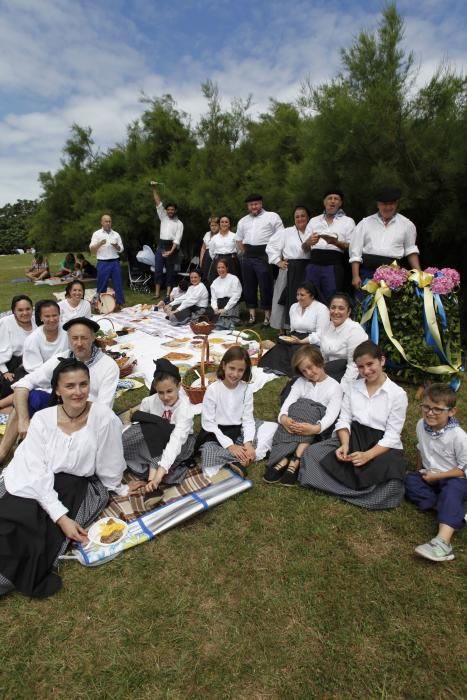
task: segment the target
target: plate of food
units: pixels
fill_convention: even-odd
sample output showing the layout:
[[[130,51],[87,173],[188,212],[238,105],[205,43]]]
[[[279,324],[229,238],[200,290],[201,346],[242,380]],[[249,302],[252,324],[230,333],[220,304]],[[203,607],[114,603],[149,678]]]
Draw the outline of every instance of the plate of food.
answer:
[[[181,376],[183,376],[190,368],[191,370],[191,366],[185,363],[181,362],[175,362],[174,364],[176,365],[179,371]]]
[[[181,346],[185,344],[185,339],[172,339],[172,340],[162,343],[163,346],[168,347],[176,348]]]
[[[120,542],[126,535],[128,531],[128,524],[122,520],[115,517],[106,517],[99,520],[90,527],[88,533],[89,541],[96,545],[107,547]]]
[[[225,338],[219,338],[213,337],[215,338],[210,338],[209,341],[210,344],[220,344],[224,343]]]
[[[290,343],[294,343],[296,342],[296,338],[293,336],[283,335],[281,335],[277,338],[283,342]]]
[[[172,362],[173,361],[181,361],[190,359],[194,356],[190,353],[176,352],[170,352],[163,356],[163,357],[168,360]]]

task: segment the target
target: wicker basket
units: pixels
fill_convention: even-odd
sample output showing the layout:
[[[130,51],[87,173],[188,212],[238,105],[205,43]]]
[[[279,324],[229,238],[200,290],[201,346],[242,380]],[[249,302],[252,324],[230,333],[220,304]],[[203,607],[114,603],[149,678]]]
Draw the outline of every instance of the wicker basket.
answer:
[[[131,374],[134,370],[137,363],[136,359],[134,361],[126,365],[120,369],[120,379],[124,378]]]
[[[256,357],[250,357],[251,362],[252,366],[257,366],[263,354],[263,342],[264,342],[259,333],[252,329],[246,329],[241,331],[241,334],[239,333],[236,338],[236,344],[240,344],[241,336],[242,335],[249,333],[255,336],[257,341],[259,342],[259,346],[258,353]],[[248,340],[247,338],[243,338],[244,340]]]
[[[96,337],[95,342],[96,345],[103,350],[108,346],[115,345],[117,342],[112,339],[104,337]],[[111,326],[112,330],[116,330],[113,321],[109,318],[103,317],[99,320],[99,324],[105,320],[109,322]]]
[[[209,321],[209,318],[206,316],[200,316],[197,320],[190,323],[191,329],[195,335],[202,335],[207,336],[211,333],[214,328],[215,324]],[[204,320],[204,323],[199,323]]]
[[[210,370],[216,370],[218,365],[214,363],[209,363],[209,348],[208,335],[206,334],[204,339],[204,343],[201,352],[201,362],[197,365],[186,372],[182,381],[182,385],[192,404],[197,404],[202,403],[207,388],[206,381],[206,373]],[[197,387],[192,387],[190,383],[187,382],[187,376],[189,376],[193,370],[196,370],[201,378],[201,385]]]

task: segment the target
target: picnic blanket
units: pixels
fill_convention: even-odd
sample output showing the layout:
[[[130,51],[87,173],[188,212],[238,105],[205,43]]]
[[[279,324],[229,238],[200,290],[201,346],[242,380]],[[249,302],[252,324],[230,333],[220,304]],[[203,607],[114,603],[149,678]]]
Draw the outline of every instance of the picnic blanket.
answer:
[[[198,514],[215,506],[232,497],[252,488],[253,483],[240,477],[224,467],[221,479],[198,491],[182,496],[171,502],[150,511],[130,522],[127,535],[121,541],[109,546],[101,546],[90,543],[84,546],[80,544],[74,547],[72,557],[85,566],[94,566],[103,564],[113,559],[124,551],[152,539],[156,536]]]
[[[44,280],[39,280],[33,283],[35,286],[42,285],[54,286],[61,285],[65,285],[69,283],[67,282],[74,281],[81,281],[85,283],[88,282],[95,282],[97,278],[88,278],[78,279],[73,276],[66,276],[64,277],[51,277]]]

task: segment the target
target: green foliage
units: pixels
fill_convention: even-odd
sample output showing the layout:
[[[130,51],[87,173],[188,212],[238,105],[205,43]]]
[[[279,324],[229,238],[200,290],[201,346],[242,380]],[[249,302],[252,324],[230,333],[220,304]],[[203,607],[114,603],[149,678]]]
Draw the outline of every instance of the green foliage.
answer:
[[[32,200],[19,200],[14,204],[8,204],[0,208],[0,254],[7,254],[11,253],[18,248],[25,249],[28,245],[28,232],[31,220],[37,209],[38,203]]]

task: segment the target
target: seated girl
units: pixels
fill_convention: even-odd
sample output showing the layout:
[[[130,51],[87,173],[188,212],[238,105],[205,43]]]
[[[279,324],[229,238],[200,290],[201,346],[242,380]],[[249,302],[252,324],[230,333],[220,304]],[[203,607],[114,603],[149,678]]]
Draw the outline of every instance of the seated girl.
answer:
[[[46,279],[50,277],[50,273],[48,259],[44,257],[41,253],[36,253],[32,261],[31,265],[32,266],[25,271],[25,275],[33,282],[34,282]]]
[[[120,483],[125,466],[121,437],[121,422],[108,406],[89,402],[89,370],[85,364],[75,359],[65,359],[55,368],[52,379],[53,405],[35,414],[25,438],[17,448],[13,459],[0,476],[0,593],[4,594],[15,589],[26,595],[37,597],[47,597],[57,592],[61,586],[61,579],[54,571],[59,558],[65,551],[70,540],[83,543],[87,542],[86,526],[100,514],[108,502],[108,490],[127,496],[128,488]]]
[[[78,253],[76,256],[75,271],[79,269],[82,274],[82,278],[96,278],[97,272],[96,267],[89,262],[82,253]]]
[[[53,276],[58,277],[65,277],[73,274],[75,270],[76,261],[74,253],[68,253],[65,258],[60,264],[60,268],[58,272]]]
[[[123,433],[123,446],[125,459],[130,470],[144,480],[141,485],[147,493],[156,490],[160,483],[169,484],[180,483],[185,477],[194,448],[195,440],[193,433],[193,410],[189,399],[181,387],[181,377],[177,367],[162,357],[157,360],[152,384],[151,395],[143,399],[140,410],[133,414],[132,423]]]
[[[404,495],[404,480],[406,468],[401,441],[401,434],[405,419],[408,401],[405,391],[389,379],[384,372],[385,359],[379,347],[371,341],[365,341],[356,348],[353,356],[361,378],[353,381],[344,395],[341,411],[336,426],[336,436],[307,448],[304,453],[299,474],[299,481],[302,486],[314,488],[333,494],[351,503],[370,509],[381,509],[398,507]]]
[[[215,475],[221,467],[227,466],[244,478],[247,474],[247,466],[257,460],[263,459],[271,445],[276,423],[255,421],[253,413],[253,389],[249,383],[252,375],[251,360],[245,347],[235,345],[225,352],[217,372],[217,380],[207,388],[203,401],[201,419],[202,429],[198,438],[197,447],[202,446],[202,472],[209,478]]]
[[[68,350],[68,340],[67,333],[62,329],[60,321],[60,308],[57,302],[52,300],[44,300],[36,303],[35,308],[35,319],[37,327],[27,338],[24,343],[23,354],[23,366],[27,373],[30,373],[42,366],[48,359],[60,353]]]
[[[308,345],[297,349],[292,360],[292,366],[299,376],[281,407],[278,418],[279,425],[275,433],[266,471],[263,478],[268,483],[279,483],[283,485],[293,485],[297,480],[301,457],[309,444],[327,435],[335,422],[341,408],[342,392],[340,385],[333,379],[327,376],[324,369],[324,360],[319,350]]]
[[[79,280],[74,280],[76,281],[69,282],[65,288],[65,298],[58,303],[60,310],[60,322],[62,326],[69,320],[72,318],[81,317],[91,318],[92,315],[90,303],[84,298],[85,294],[85,287],[83,282]]]
[[[172,302],[176,302],[176,300],[183,296],[187,291],[190,283],[188,278],[183,277],[178,284],[178,285],[173,288],[168,296],[164,297],[165,298],[156,304],[155,310],[161,309],[166,311],[167,313],[171,310],[170,305]]]
[[[193,270],[190,274],[190,285],[185,293],[176,299],[165,307],[170,321],[173,325],[181,325],[186,324],[202,315],[206,312],[209,301],[209,296],[207,288],[201,281],[201,275],[199,270]]]
[[[33,303],[27,295],[17,295],[12,298],[11,306],[12,314],[0,319],[0,408],[10,408],[13,404],[13,394],[12,383],[25,375],[22,365],[22,357],[25,340],[35,328],[35,322],[32,317],[33,311]]]
[[[227,330],[231,328],[239,322],[239,314],[240,310],[239,303],[242,293],[242,287],[240,281],[236,275],[230,274],[229,269],[229,259],[221,257],[217,260],[216,267],[218,277],[213,281],[210,288],[211,292],[211,304],[213,316],[216,323],[216,328]]]

